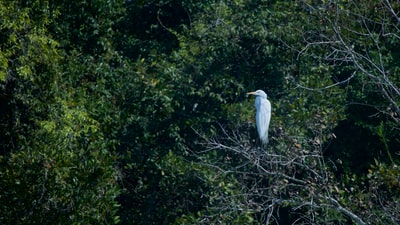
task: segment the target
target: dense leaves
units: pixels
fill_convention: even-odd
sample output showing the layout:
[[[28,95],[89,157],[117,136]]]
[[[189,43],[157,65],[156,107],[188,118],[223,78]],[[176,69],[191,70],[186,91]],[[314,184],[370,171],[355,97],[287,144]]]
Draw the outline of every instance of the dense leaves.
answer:
[[[201,1],[182,0],[124,1],[120,0],[62,1],[0,1],[0,224],[11,224],[293,224],[398,224],[400,188],[398,162],[400,98],[399,79],[399,3],[386,1],[272,1],[267,0]],[[246,97],[245,92],[264,89],[273,105],[270,133],[271,141],[264,152],[259,149],[255,126],[253,100]]]

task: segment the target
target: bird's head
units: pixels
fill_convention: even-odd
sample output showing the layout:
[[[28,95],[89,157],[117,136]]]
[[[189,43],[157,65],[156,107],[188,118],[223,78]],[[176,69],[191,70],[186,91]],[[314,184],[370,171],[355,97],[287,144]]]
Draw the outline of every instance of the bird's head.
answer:
[[[267,94],[263,91],[262,90],[258,90],[253,92],[249,92],[246,94],[250,95],[261,96],[259,97],[267,98]]]

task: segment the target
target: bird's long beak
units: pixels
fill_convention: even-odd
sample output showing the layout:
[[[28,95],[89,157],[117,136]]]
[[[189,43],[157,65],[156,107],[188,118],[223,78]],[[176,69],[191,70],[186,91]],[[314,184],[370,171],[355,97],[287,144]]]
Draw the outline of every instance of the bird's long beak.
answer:
[[[255,95],[256,94],[255,90],[254,92],[248,92],[247,95]]]

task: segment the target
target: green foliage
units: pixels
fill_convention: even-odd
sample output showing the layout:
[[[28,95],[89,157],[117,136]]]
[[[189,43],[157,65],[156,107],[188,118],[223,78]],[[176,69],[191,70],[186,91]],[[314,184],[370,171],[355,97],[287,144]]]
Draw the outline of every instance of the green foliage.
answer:
[[[369,184],[369,193],[370,195],[365,199],[366,203],[369,199],[370,202],[366,208],[373,212],[374,216],[372,220],[373,222],[383,224],[395,224],[400,222],[400,218],[397,213],[400,206],[398,202],[400,197],[400,188],[399,177],[400,173],[399,166],[395,164],[389,165],[384,164],[386,163],[375,162],[375,164],[371,166],[367,176]],[[380,210],[383,204],[387,210]]]
[[[398,199],[399,201],[399,181],[398,183],[399,170],[397,165],[388,165],[376,161],[368,170],[367,176],[348,175],[341,177],[341,182],[336,185],[333,190],[333,193],[338,196],[339,200],[354,212],[368,218],[368,223],[379,224],[397,224],[400,220],[397,212],[399,208]],[[381,210],[383,206],[386,210]]]
[[[47,19],[39,20],[33,20],[36,18],[30,18],[30,14],[33,9],[25,8],[18,8],[20,7],[17,2],[2,2],[0,5],[1,16],[3,20],[0,26],[1,32],[0,41],[1,39],[2,47],[0,53],[1,66],[0,80],[5,81],[7,76],[9,79],[20,78],[33,81],[35,73],[52,69],[52,64],[59,56],[56,48],[58,45],[56,41],[49,37],[47,35],[45,27],[48,23]]]
[[[21,146],[25,150],[12,153],[7,161],[5,168],[1,173],[6,188],[1,191],[5,194],[2,197],[3,208],[1,217],[3,222],[7,223],[48,224],[52,223],[63,224],[79,224],[83,223],[112,222],[112,216],[115,212],[115,203],[111,204],[118,193],[116,185],[116,175],[113,166],[113,156],[106,150],[110,148],[99,130],[98,122],[92,119],[81,109],[67,106],[67,102],[60,100],[60,112],[53,112],[48,121],[39,121],[39,129],[31,136],[27,137],[27,143]]]
[[[114,0],[110,1],[98,0],[93,1],[51,1],[49,4],[49,12],[53,17],[49,29],[54,36],[66,50],[72,50],[76,49],[85,54],[90,54],[94,55],[104,53],[109,49],[111,44],[110,39],[114,36],[113,27],[124,14],[125,12],[122,0]]]
[[[102,87],[100,96],[87,91],[85,85],[78,85],[79,74],[84,71],[76,68],[81,66],[66,53],[48,31],[57,13],[47,1],[27,1],[23,3],[15,2],[1,2],[0,12],[5,20],[1,24],[1,49],[8,49],[1,52],[3,61],[7,63],[1,89],[2,106],[1,111],[1,126],[2,132],[1,150],[2,156],[0,172],[2,193],[0,197],[1,207],[0,222],[7,224],[15,223],[22,224],[83,224],[116,223],[120,220],[116,215],[118,204],[115,199],[119,193],[117,182],[118,171],[115,167],[115,142],[111,133],[105,134],[113,123],[103,123],[109,119],[101,114],[114,115],[110,107],[100,107],[89,104],[89,100],[103,101],[106,90]],[[106,74],[106,68],[96,67],[99,74]],[[64,65],[68,65],[68,71]]]
[[[377,224],[398,222],[398,216],[383,208],[398,209],[398,156],[399,72],[399,44],[397,20],[398,3],[383,1],[277,1],[259,0],[211,1],[171,0],[145,1],[102,0],[88,1],[29,1],[0,1],[0,173],[0,223],[37,224],[189,224],[257,224],[263,222],[267,212],[258,207],[263,198],[247,199],[247,190],[255,190],[259,193],[283,198],[279,204],[286,219],[276,214],[276,222],[294,222],[302,212],[293,203],[327,191],[344,207]],[[310,179],[310,192],[293,188],[285,180],[267,176],[261,178],[253,175],[259,173],[244,158],[227,151],[210,151],[199,144],[211,137],[219,138],[221,129],[238,131],[233,135],[250,137],[249,146],[256,144],[253,99],[246,98],[245,92],[265,89],[272,104],[271,143],[267,149],[288,157],[323,148],[326,163],[323,167],[328,177],[319,191],[317,180]],[[319,216],[315,223],[346,223],[349,217],[333,208],[322,207],[305,217]],[[314,169],[319,163],[306,159],[300,163]],[[316,203],[336,206],[329,199],[315,198]],[[313,173],[302,171],[295,179],[307,179]],[[243,173],[221,173],[239,167]],[[281,170],[293,172],[295,167]]]

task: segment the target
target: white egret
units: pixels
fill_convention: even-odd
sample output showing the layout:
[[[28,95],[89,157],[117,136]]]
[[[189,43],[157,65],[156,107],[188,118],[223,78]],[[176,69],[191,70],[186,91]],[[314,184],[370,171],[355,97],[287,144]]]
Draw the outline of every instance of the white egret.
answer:
[[[256,113],[256,125],[260,140],[261,140],[262,144],[267,144],[268,142],[268,132],[271,116],[271,105],[268,99],[267,100],[267,95],[264,91],[260,90],[255,91],[247,93],[249,95],[255,95],[256,97],[255,101]]]

